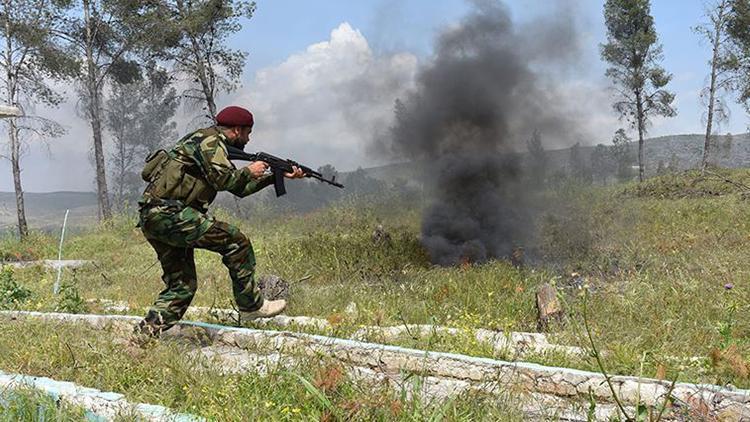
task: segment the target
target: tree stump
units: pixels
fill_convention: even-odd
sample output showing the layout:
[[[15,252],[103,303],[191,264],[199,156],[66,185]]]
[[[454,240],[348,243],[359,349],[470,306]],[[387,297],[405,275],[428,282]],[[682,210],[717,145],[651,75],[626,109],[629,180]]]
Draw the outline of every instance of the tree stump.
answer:
[[[259,277],[257,283],[258,283],[258,287],[265,299],[270,300],[284,299],[288,301],[289,295],[289,283],[286,281],[275,275],[265,275]]]
[[[536,296],[536,303],[538,312],[537,327],[539,331],[546,331],[551,321],[562,322],[564,315],[564,311],[557,297],[557,291],[553,286],[548,283],[544,283],[538,290]]]

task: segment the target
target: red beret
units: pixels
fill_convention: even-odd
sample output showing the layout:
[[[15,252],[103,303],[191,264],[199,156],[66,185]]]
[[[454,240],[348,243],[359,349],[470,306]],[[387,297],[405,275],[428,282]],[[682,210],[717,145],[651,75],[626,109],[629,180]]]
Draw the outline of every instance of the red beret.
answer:
[[[221,126],[231,127],[242,126],[252,127],[254,123],[254,119],[251,112],[241,107],[235,106],[230,106],[221,110],[216,116],[216,123]]]

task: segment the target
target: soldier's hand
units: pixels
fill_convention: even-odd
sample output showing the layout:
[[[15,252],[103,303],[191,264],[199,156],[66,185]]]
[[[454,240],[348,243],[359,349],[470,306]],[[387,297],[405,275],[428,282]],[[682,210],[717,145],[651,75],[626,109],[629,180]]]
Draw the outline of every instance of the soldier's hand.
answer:
[[[295,166],[293,166],[293,171],[292,173],[288,173],[288,172],[284,174],[286,178],[295,179],[303,178],[305,175],[303,171],[299,168]]]
[[[247,167],[254,179],[255,178],[259,178],[265,175],[269,167],[268,163],[261,161],[257,161],[250,163]]]

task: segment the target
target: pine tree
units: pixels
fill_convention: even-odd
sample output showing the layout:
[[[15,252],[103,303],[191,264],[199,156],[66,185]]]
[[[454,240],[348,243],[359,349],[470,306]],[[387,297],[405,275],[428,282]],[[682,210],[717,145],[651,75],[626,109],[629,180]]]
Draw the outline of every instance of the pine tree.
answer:
[[[610,66],[605,73],[616,87],[619,96],[612,107],[638,131],[638,150],[639,182],[644,180],[644,139],[651,115],[670,117],[677,115],[672,105],[675,95],[665,89],[673,76],[658,64],[662,59],[662,48],[658,40],[653,18],[650,13],[650,0],[607,0],[604,6],[604,15],[607,28],[607,43],[601,46],[601,56]]]

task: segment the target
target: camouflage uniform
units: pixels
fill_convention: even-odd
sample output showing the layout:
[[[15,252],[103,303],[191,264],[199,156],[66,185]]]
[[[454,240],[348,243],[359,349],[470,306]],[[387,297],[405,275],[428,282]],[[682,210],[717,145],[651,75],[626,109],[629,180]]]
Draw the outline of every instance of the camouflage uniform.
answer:
[[[232,279],[234,296],[240,311],[255,311],[264,304],[254,279],[255,258],[251,242],[238,228],[205,215],[218,191],[228,191],[239,197],[244,197],[258,191],[272,183],[272,177],[253,178],[247,168],[237,169],[228,158],[225,144],[231,141],[216,127],[196,131],[186,136],[170,151],[158,151],[150,156],[142,175],[149,184],[139,202],[140,208],[139,227],[156,252],[163,269],[163,280],[166,286],[140,325],[142,331],[157,334],[169,328],[181,319],[194,297],[197,287],[197,280],[194,259],[194,248],[201,248],[220,253]]]

